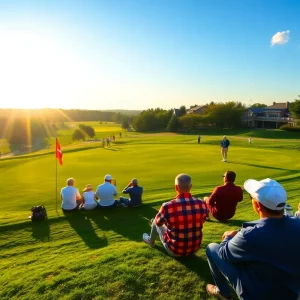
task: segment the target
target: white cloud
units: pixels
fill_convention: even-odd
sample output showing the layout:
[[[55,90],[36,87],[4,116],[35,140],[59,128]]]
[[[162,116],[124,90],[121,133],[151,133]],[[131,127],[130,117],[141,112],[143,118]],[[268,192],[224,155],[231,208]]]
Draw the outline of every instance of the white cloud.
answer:
[[[286,44],[289,40],[289,36],[290,30],[285,30],[287,31],[278,32],[274,35],[273,36],[271,40],[271,46],[273,46],[277,44]]]

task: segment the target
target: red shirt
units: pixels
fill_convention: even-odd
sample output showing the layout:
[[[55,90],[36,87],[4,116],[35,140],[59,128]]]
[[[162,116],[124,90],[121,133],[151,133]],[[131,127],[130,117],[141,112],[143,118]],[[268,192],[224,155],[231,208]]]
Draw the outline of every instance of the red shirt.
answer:
[[[205,202],[199,199],[192,197],[190,193],[185,193],[176,196],[173,200],[163,204],[156,216],[156,222],[157,226],[166,225],[167,229],[164,236],[164,241],[172,252],[177,255],[190,255],[199,249],[202,239],[202,228],[208,213],[207,207]]]
[[[236,209],[237,203],[243,200],[243,191],[241,187],[237,186],[233,183],[228,182],[221,186],[216,187],[213,192],[209,198],[208,203],[208,208],[211,213],[217,220],[222,221],[227,220],[233,217],[235,213]]]

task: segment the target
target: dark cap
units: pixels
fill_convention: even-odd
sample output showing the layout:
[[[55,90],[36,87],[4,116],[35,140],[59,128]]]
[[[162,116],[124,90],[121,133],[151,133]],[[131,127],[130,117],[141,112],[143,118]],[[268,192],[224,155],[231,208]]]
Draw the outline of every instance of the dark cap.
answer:
[[[236,177],[236,173],[232,171],[226,171],[224,175],[222,176],[226,178],[228,182],[232,182],[233,183],[235,181]]]

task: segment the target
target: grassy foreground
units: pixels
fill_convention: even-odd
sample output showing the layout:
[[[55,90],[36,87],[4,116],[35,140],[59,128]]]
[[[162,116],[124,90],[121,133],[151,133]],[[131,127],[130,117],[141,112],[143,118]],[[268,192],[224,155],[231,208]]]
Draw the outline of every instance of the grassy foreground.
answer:
[[[230,169],[237,173],[237,184],[242,185],[247,178],[261,179],[270,177],[281,182],[288,192],[289,202],[295,210],[299,200],[298,185],[300,174],[299,141],[293,139],[283,140],[253,139],[253,144],[248,146],[246,136],[229,136],[232,145],[229,151],[229,162],[222,164],[218,144],[221,136],[204,136],[201,145],[197,145],[195,136],[165,134],[141,135],[132,134],[118,140],[110,149],[103,149],[99,143],[83,143],[73,148],[63,148],[64,156],[64,167],[58,166],[58,183],[59,189],[65,185],[65,179],[73,175],[80,190],[89,182],[95,186],[102,183],[104,174],[109,173],[116,179],[119,192],[132,177],[137,177],[144,188],[144,205],[137,209],[118,208],[111,211],[78,212],[67,216],[55,211],[55,159],[53,153],[45,153],[0,160],[1,180],[2,190],[0,196],[2,206],[0,214],[0,299],[210,299],[205,293],[205,284],[212,281],[205,255],[205,248],[209,242],[219,242],[224,231],[239,228],[243,221],[257,219],[247,195],[239,206],[235,217],[228,223],[224,224],[214,221],[205,223],[203,245],[196,254],[188,258],[174,259],[167,255],[158,241],[154,250],[142,242],[142,232],[150,232],[149,220],[155,215],[161,204],[174,196],[174,178],[178,173],[185,172],[191,175],[193,180],[193,194],[200,197],[209,194],[215,186],[221,184],[223,172]],[[32,224],[28,219],[30,206],[44,204],[48,211],[49,221],[41,224]]]

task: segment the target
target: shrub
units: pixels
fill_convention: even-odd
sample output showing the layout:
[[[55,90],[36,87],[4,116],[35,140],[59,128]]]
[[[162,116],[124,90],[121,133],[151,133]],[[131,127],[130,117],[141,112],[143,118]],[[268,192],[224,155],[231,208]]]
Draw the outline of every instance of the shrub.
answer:
[[[279,128],[282,130],[296,132],[300,132],[300,126],[293,126],[289,125],[285,124],[287,125],[283,125]]]

